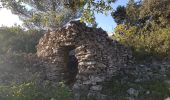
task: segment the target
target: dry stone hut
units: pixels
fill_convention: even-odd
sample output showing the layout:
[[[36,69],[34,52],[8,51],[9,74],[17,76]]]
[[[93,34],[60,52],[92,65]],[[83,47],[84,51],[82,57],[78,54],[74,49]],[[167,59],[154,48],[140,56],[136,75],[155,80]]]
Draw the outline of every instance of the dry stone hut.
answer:
[[[100,28],[94,28],[88,27],[83,23],[78,22],[80,21],[71,21],[65,26],[61,28],[58,28],[55,32],[51,32],[47,33],[41,38],[37,47],[37,53],[38,57],[42,58],[49,62],[51,62],[46,69],[46,73],[48,80],[50,80],[54,82],[63,81],[67,84],[71,85],[72,88],[75,94],[79,99],[84,100],[81,98],[81,94],[86,94],[90,96],[91,95],[98,93],[102,90],[102,86],[101,83],[105,81],[110,79],[114,74],[122,68],[126,68],[128,63],[128,59],[131,59],[131,54],[130,50],[125,47],[126,46],[121,45],[115,41],[114,41],[108,37],[107,33]]]

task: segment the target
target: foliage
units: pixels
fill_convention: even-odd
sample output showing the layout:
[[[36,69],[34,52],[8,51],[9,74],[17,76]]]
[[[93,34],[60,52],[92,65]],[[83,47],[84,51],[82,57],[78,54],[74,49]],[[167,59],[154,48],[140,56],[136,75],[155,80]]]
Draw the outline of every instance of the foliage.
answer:
[[[74,100],[71,98],[73,98],[72,94],[66,86],[62,84],[60,86],[56,87],[53,86],[49,84],[47,84],[44,86],[39,85],[33,82],[27,82],[29,83],[16,84],[12,84],[8,86],[4,85],[0,85],[0,99],[3,100]]]
[[[112,12],[112,16],[117,24],[123,24],[136,25],[139,17],[138,18],[139,14],[139,11],[140,3],[137,3],[133,0],[129,0],[129,1],[126,7],[122,6],[118,6],[116,10],[117,11]]]
[[[127,41],[129,40],[133,40],[131,39],[135,37],[132,36],[137,32],[137,28],[136,27],[132,27],[128,28],[127,25],[120,24],[122,25],[118,25],[115,29],[115,33],[113,37],[115,39],[118,41],[119,41],[124,44],[127,43],[131,44],[131,42],[133,43],[133,41]]]
[[[158,57],[170,55],[170,28],[157,29],[157,31],[141,33],[143,32],[143,30],[139,30],[135,27],[131,27],[128,29],[124,28],[127,26],[123,25],[118,25],[116,29],[115,30],[116,32],[114,36],[112,37],[123,44],[130,46],[134,51],[136,56],[141,56],[145,57],[150,56],[160,56]],[[139,54],[141,55],[138,55]]]
[[[86,21],[88,23],[97,24],[95,22],[95,18],[94,14],[97,13],[101,13],[107,15],[108,10],[109,11],[112,11],[112,6],[111,5],[117,0],[96,0],[98,1],[94,0],[88,0],[88,3],[87,1],[86,5],[83,10],[83,15],[82,13],[81,19],[82,21]]]
[[[135,82],[133,81],[136,80],[137,76],[132,75],[128,74],[125,75],[127,76],[123,75],[117,75],[113,76],[111,80],[110,81],[106,81],[103,85],[103,88],[102,93],[105,94],[112,96],[113,96],[118,100],[128,100],[127,96],[129,97],[128,93],[127,95],[127,90],[131,88],[132,88],[138,91],[139,93],[137,97],[133,96],[135,99],[142,100],[163,100],[168,97],[170,96],[170,92],[169,87],[170,87],[169,82],[166,82],[164,78],[157,80],[159,79],[154,79],[155,77],[152,79],[147,81]],[[125,80],[125,76],[127,78],[128,76],[128,79]],[[122,80],[123,78],[125,82],[122,82]],[[127,81],[129,82],[126,82]]]
[[[115,21],[117,24],[121,24],[125,22],[124,21],[126,18],[126,8],[123,6],[118,6],[115,12],[111,14],[113,15],[111,16],[113,16]]]
[[[133,50],[136,57],[140,57],[145,58],[151,56],[166,56],[170,54],[170,27],[169,29],[170,21],[169,17],[170,15],[170,9],[169,11],[170,1],[168,0],[143,0],[140,2],[134,2],[134,0],[129,0],[129,1],[126,7],[120,6],[118,7],[116,11],[112,13],[113,18],[114,18],[118,25],[115,29],[115,33],[113,37],[115,39],[123,44],[130,46]]]
[[[118,24],[124,24],[132,26],[137,26],[141,28],[146,27],[144,26],[148,24],[152,24],[154,23],[160,26],[160,27],[164,27],[164,28],[169,26],[170,20],[169,18],[170,14],[169,5],[170,7],[170,1],[168,0],[143,0],[140,2],[134,2],[134,0],[129,0],[129,1],[126,7],[121,7],[119,6],[116,11],[112,12],[112,16]]]
[[[95,12],[100,13],[107,13],[107,12],[112,10],[111,4],[115,2],[117,0],[97,0],[99,1],[93,0],[11,0],[1,0],[2,3],[4,8],[6,8],[11,9],[13,13],[19,15],[22,20],[24,20],[25,24],[28,28],[50,29],[53,29],[62,25],[66,24],[70,20],[79,18],[81,15],[81,20],[89,23],[96,24],[95,22],[95,18],[94,14]]]
[[[20,27],[15,27],[17,26],[9,28],[7,27],[1,27],[0,30],[0,53],[4,53],[8,51],[9,50],[15,51],[18,52],[36,52],[36,48],[35,47],[37,44],[40,38],[43,34],[43,32],[42,31],[32,30],[28,30],[26,31]]]
[[[147,16],[147,20],[144,21],[150,20],[156,23],[157,24],[159,24],[159,26],[164,27],[170,24],[170,8],[169,10],[170,5],[170,1],[168,0],[144,0],[142,3],[141,7],[140,8],[140,15],[139,13],[140,19],[146,19]]]

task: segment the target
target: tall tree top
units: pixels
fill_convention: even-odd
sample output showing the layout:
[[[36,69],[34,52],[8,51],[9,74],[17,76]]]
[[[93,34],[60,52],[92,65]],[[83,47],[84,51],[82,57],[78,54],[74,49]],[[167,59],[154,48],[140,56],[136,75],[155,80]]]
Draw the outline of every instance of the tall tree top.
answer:
[[[72,0],[0,0],[0,2],[2,2],[3,7],[7,8],[12,10],[12,13],[19,15],[20,18],[24,21],[26,26],[30,28],[37,28],[44,29],[51,28],[55,28],[59,26],[63,25],[70,20],[78,18],[82,17],[81,18],[81,20],[90,23],[95,24],[95,18],[94,14],[95,12],[100,13],[105,13],[108,11],[112,10],[112,8],[111,4],[115,2],[116,0]]]

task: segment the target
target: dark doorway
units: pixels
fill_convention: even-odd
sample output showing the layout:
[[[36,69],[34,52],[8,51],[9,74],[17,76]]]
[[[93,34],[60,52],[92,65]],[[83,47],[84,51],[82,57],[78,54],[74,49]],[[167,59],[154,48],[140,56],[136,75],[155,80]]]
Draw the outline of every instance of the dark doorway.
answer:
[[[67,61],[66,59],[67,63],[67,73],[65,77],[65,80],[66,84],[70,85],[74,83],[76,81],[76,77],[78,70],[78,61],[75,55],[75,47],[73,46],[68,46],[67,49]]]

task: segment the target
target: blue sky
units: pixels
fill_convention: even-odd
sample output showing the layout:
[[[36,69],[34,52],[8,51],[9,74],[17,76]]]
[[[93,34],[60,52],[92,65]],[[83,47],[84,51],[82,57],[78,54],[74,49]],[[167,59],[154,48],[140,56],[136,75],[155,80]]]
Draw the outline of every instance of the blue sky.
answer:
[[[18,16],[17,15],[13,15],[10,10],[4,9],[0,9],[0,27],[1,25],[8,26],[13,26],[15,24],[21,25],[22,23],[22,21],[20,21]],[[116,26],[116,22],[115,24],[114,20],[110,15],[110,14],[107,16],[106,16],[102,14],[96,14],[95,17],[96,15],[96,20],[98,24],[99,25],[97,26],[102,28],[106,31],[110,33],[113,32],[113,31]],[[128,1],[129,0],[117,0],[117,2],[112,5],[112,6],[115,10],[117,6],[120,5],[126,5]]]
[[[96,20],[98,24],[98,27],[100,27],[104,29],[106,31],[110,33],[113,32],[115,27],[116,27],[116,22],[115,24],[114,20],[110,14],[107,16],[106,16],[103,14],[96,14],[95,17],[96,15]],[[112,5],[113,9],[116,9],[118,5],[126,5],[128,1],[129,0],[118,0],[117,2]]]

